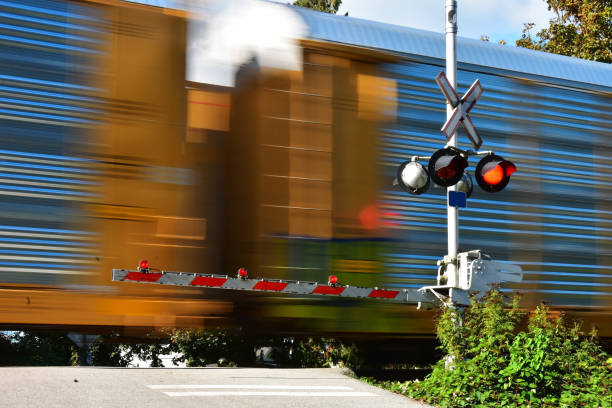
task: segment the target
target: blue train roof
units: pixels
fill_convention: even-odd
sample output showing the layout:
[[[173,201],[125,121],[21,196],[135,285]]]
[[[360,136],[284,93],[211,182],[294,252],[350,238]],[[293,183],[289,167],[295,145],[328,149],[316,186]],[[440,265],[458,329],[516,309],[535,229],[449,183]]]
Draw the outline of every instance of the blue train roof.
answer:
[[[300,15],[308,28],[310,39],[353,45],[412,56],[440,59],[442,63],[445,58],[445,41],[444,34],[400,26],[319,12],[300,7],[284,5]],[[510,46],[486,42],[480,40],[457,37],[457,55],[458,63],[480,66],[488,70],[510,71],[508,75],[524,74],[528,77],[548,77],[568,81],[576,81],[603,87],[612,88],[612,64],[597,62]]]

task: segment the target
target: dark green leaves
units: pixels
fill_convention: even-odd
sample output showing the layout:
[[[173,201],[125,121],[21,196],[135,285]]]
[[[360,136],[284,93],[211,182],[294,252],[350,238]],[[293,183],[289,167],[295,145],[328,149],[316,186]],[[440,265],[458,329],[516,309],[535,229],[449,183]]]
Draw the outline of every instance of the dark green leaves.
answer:
[[[313,9],[315,10],[333,14],[337,13],[338,10],[343,0],[297,0],[292,4],[294,5]]]
[[[546,0],[549,9],[555,13],[556,17],[550,20],[549,27],[545,28],[532,37],[531,31],[534,27],[533,23],[526,24],[521,38],[515,42],[517,46],[586,59],[610,63],[612,62],[612,1],[608,0]]]

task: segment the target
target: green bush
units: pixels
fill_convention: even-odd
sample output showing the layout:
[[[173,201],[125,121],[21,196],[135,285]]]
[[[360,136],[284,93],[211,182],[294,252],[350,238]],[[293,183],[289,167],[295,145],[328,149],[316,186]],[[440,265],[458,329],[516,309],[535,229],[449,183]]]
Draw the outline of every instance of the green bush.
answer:
[[[309,338],[309,339],[296,342],[291,357],[295,365],[299,367],[329,367],[336,366],[340,367],[357,368],[361,365],[361,360],[359,356],[357,348],[354,344],[346,345],[340,341],[335,339],[315,338]]]
[[[473,300],[470,308],[464,312],[452,309],[445,309],[440,316],[437,326],[437,334],[446,356],[435,365],[431,374],[422,381],[383,384],[386,388],[444,407],[612,407],[612,361],[597,343],[596,332],[584,336],[578,324],[568,325],[563,318],[550,318],[547,307],[539,306],[530,319],[526,331],[519,331],[518,327],[524,317],[518,306],[518,297],[514,298],[512,308],[506,309],[499,291],[491,291],[482,303]]]

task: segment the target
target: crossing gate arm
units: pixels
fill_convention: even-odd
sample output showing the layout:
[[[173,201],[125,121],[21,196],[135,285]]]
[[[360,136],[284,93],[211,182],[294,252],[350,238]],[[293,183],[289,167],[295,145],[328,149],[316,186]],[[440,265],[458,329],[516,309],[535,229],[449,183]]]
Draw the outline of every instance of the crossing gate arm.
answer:
[[[259,279],[240,277],[233,277],[226,275],[206,274],[166,271],[151,271],[112,269],[112,281],[169,285],[232,290],[240,290],[269,293],[276,293],[362,299],[375,299],[408,304],[434,303],[438,300],[430,292],[417,289],[390,289],[361,287],[328,283],[324,284],[316,282],[273,279]]]
[[[457,254],[457,259],[446,256],[437,262],[438,266],[437,286],[425,286],[418,289],[387,289],[340,285],[336,276],[330,276],[328,284],[306,281],[254,278],[249,278],[245,268],[240,268],[236,276],[155,270],[150,269],[148,261],[141,260],[136,270],[112,269],[112,281],[158,284],[232,290],[240,290],[260,292],[362,299],[375,299],[407,304],[417,304],[420,309],[421,303],[447,305],[469,306],[471,302],[470,296],[480,299],[489,290],[504,282],[521,282],[523,274],[521,267],[504,262],[493,261],[490,257],[478,249]],[[456,268],[447,268],[451,263],[456,265]]]

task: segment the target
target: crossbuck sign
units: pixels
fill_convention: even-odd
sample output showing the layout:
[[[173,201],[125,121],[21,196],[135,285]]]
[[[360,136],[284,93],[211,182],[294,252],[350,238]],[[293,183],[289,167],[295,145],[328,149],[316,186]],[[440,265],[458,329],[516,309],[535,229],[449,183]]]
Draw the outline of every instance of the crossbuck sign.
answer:
[[[483,90],[478,79],[471,86],[461,99],[459,99],[456,90],[452,87],[443,71],[434,79],[445,96],[448,102],[454,109],[452,115],[446,121],[441,130],[449,141],[457,130],[460,123],[462,124],[475,149],[478,150],[482,144],[482,139],[478,134],[468,114],[479,98],[482,94]]]

